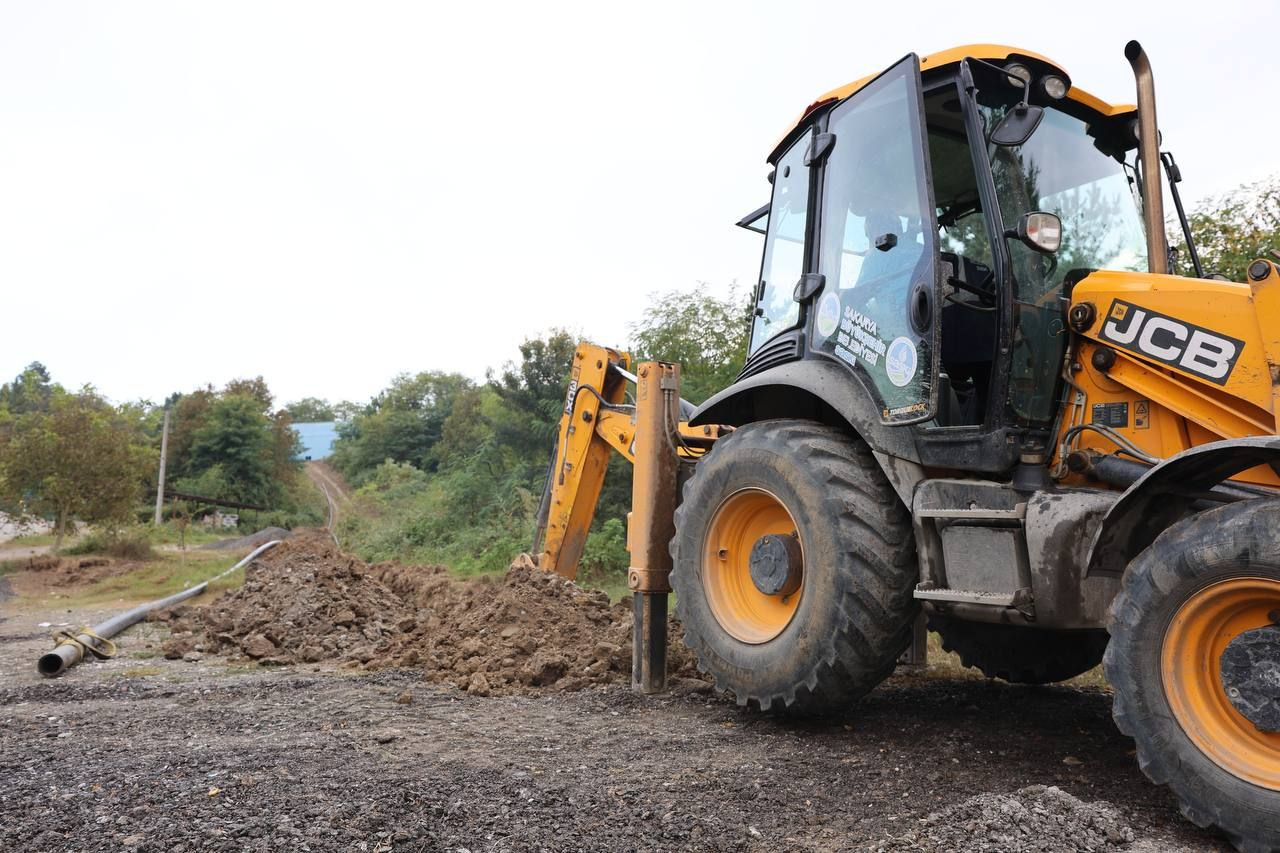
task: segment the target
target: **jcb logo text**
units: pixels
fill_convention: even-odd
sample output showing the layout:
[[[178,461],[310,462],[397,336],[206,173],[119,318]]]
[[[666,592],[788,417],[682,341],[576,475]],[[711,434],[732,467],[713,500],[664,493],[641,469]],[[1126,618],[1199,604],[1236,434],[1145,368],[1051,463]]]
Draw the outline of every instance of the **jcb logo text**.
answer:
[[[1119,300],[1114,300],[1100,334],[1102,339],[1117,346],[1200,376],[1219,385],[1225,385],[1244,346],[1243,341]]]

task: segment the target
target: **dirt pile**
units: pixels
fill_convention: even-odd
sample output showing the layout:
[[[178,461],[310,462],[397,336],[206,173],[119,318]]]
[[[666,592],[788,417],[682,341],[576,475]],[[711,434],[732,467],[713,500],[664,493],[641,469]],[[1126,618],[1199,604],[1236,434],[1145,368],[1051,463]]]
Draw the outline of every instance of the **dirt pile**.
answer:
[[[1110,851],[1126,849],[1135,838],[1134,830],[1111,804],[1104,802],[1087,803],[1055,787],[1034,785],[1010,794],[980,794],[925,818],[918,828],[879,846],[878,850],[911,850],[1019,853],[1049,853],[1053,851]]]
[[[41,584],[51,587],[67,587],[87,584],[126,573],[136,568],[138,564],[134,562],[123,562],[101,557],[62,557],[51,555],[37,555],[29,558],[19,566],[24,570],[41,574]]]
[[[585,590],[564,579],[525,565],[516,565],[501,579],[458,580],[441,567],[413,567],[390,563],[370,566],[338,550],[317,535],[287,541],[247,566],[244,586],[203,607],[180,607],[166,615],[174,632],[164,651],[174,659],[193,651],[238,655],[266,664],[331,661],[368,670],[392,666],[419,668],[429,681],[450,683],[473,694],[514,693],[545,689],[573,690],[596,684],[629,681],[631,665],[631,611],[627,604],[611,605],[604,592]],[[673,625],[669,653],[670,670],[678,677],[698,677],[690,655],[679,642],[679,629]]]
[[[172,636],[165,646],[166,657],[177,658],[190,651],[213,652],[246,657],[266,665],[329,660],[364,662],[373,659],[373,649],[385,644],[408,612],[406,606],[380,582],[368,566],[325,545],[323,541],[314,537],[305,540],[284,542],[246,566],[244,585],[203,607],[183,606],[161,615],[170,621]]]

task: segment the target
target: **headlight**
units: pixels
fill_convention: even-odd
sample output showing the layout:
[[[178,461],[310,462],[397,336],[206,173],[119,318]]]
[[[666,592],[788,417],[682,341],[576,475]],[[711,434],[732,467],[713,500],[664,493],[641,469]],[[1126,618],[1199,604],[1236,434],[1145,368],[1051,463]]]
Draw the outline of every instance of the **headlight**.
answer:
[[[1059,100],[1065,97],[1069,87],[1066,81],[1061,77],[1054,75],[1047,75],[1041,79],[1041,85],[1046,95],[1055,100]]]
[[[1031,70],[1024,64],[1017,62],[1010,62],[1004,66],[1004,70],[1010,75],[1019,79],[1025,84],[1030,84],[1032,77]]]

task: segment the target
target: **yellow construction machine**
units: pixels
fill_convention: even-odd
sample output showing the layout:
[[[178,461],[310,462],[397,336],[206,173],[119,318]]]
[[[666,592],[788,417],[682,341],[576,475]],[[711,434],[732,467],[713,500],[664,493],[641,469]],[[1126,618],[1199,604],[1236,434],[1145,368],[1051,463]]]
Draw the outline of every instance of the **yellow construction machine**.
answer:
[[[881,73],[829,92],[810,104],[770,154],[771,201],[739,222],[765,239],[747,359],[737,381],[695,409],[679,399],[679,367],[584,343],[577,351],[540,521],[540,565],[573,578],[612,451],[635,463],[628,533],[636,623],[634,684],[651,693],[664,684],[667,592],[674,590],[685,641],[718,688],[761,710],[818,712],[845,707],[888,675],[928,624],[967,665],[1015,683],[1059,682],[1104,663],[1119,728],[1135,740],[1139,764],[1153,781],[1170,786],[1192,822],[1220,827],[1243,851],[1280,848],[1280,268],[1266,258],[1249,265],[1247,282],[1231,282],[1202,268],[1177,194],[1177,164],[1160,147],[1151,69],[1140,45],[1125,48],[1136,77],[1137,106],[1111,105],[1075,86],[1062,66],[1029,51],[986,44],[905,58]],[[1167,244],[1164,188],[1174,199],[1187,249],[1180,262]]]

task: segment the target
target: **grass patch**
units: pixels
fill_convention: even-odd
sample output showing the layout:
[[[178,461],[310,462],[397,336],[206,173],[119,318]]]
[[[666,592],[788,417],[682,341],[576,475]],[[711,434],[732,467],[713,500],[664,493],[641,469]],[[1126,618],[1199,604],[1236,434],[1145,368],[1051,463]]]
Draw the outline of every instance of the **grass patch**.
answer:
[[[584,588],[603,590],[609,597],[610,601],[616,602],[630,599],[632,592],[628,586],[626,576],[618,577],[614,575],[600,578],[579,578],[577,582]],[[672,612],[674,605],[674,593],[670,593],[668,597],[668,612]]]
[[[119,678],[136,678],[156,676],[163,674],[164,670],[158,666],[140,666],[123,670],[117,673],[111,673],[112,677]]]
[[[10,540],[6,544],[16,546],[30,547],[51,546],[55,544],[56,538],[54,534],[50,533],[42,533],[38,534],[26,534],[18,536]],[[71,541],[73,537],[67,537],[66,541]]]
[[[144,561],[153,559],[156,555],[152,548],[151,534],[147,527],[133,526],[121,530],[103,531],[95,531],[69,547],[63,548],[61,553],[69,555],[102,555],[128,560]]]
[[[83,588],[75,590],[69,595],[60,594],[58,600],[60,606],[85,606],[115,601],[126,602],[143,602],[167,596],[202,582],[239,561],[240,556],[213,552],[159,552],[154,560],[136,565],[127,572],[104,578]],[[198,602],[227,589],[236,588],[243,582],[243,572],[239,571],[214,583],[207,592],[191,600]]]
[[[185,530],[176,522],[171,520],[158,527],[152,527],[150,537],[153,544],[182,545],[191,546],[215,542],[228,537],[229,531],[216,531],[199,524],[189,524],[185,526]]]

